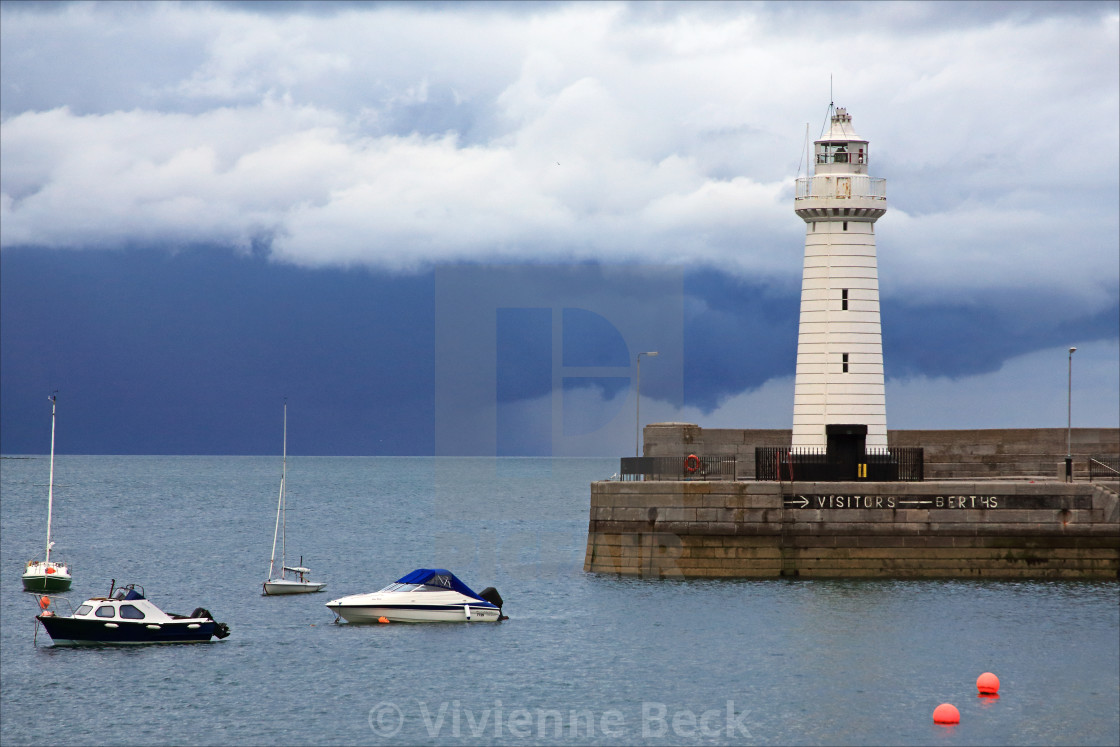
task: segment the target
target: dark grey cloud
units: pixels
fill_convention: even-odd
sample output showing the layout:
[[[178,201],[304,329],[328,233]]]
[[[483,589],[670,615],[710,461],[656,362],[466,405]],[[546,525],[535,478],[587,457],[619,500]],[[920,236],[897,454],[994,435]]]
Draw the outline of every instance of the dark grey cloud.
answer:
[[[431,275],[401,276],[335,269],[310,272],[216,249],[185,251],[171,256],[142,249],[104,253],[6,250],[0,255],[0,406],[0,449],[5,453],[41,453],[42,399],[58,388],[65,426],[60,432],[61,453],[264,454],[276,452],[275,410],[286,397],[301,426],[290,433],[291,454],[433,454],[433,289]]]
[[[166,255],[142,249],[102,253],[15,249],[0,253],[0,449],[5,453],[42,452],[43,400],[52,389],[60,389],[68,422],[58,447],[65,453],[274,453],[276,404],[286,397],[302,423],[289,444],[294,454],[435,454],[437,417],[490,421],[491,440],[480,444],[478,430],[459,430],[470,446],[485,453],[552,454],[559,446],[553,425],[567,439],[607,427],[606,449],[624,450],[633,432],[633,357],[642,350],[660,348],[661,357],[646,359],[642,369],[643,410],[650,419],[717,419],[721,425],[758,425],[758,411],[737,401],[792,376],[796,353],[798,292],[709,270],[683,273],[683,305],[640,281],[644,269],[573,267],[566,278],[547,267],[447,268],[452,277],[490,275],[492,283],[475,281],[461,291],[491,313],[456,337],[453,351],[437,331],[438,290],[433,273],[400,274],[331,268],[305,270],[215,248]],[[1061,320],[1047,318],[1045,299],[1026,297],[1006,301],[1013,314],[992,306],[884,302],[884,350],[889,387],[904,387],[906,403],[916,396],[908,381],[956,381],[958,400],[976,400],[968,379],[999,372],[1006,362],[1074,344],[1085,349],[1120,338],[1120,306]],[[457,382],[489,368],[482,395],[438,400],[440,351],[451,355],[449,376]],[[1079,360],[1079,386],[1108,377],[1099,360]],[[790,401],[769,402],[768,427],[788,427]],[[977,427],[1021,424],[1022,413],[990,411]],[[512,273],[537,284],[524,296],[500,290]],[[892,408],[908,427],[923,427],[933,413]],[[1109,394],[1097,394],[1094,424],[1108,425]],[[657,320],[653,309],[674,309],[678,327]],[[1054,371],[1036,370],[1034,377],[1051,389]],[[598,289],[572,287],[576,276],[591,280]],[[493,344],[481,340],[488,324]],[[553,329],[564,330],[554,348]]]

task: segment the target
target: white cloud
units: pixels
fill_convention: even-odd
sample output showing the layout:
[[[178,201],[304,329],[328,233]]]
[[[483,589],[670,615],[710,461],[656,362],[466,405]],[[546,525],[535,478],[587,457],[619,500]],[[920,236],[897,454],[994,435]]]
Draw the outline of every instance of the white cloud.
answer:
[[[925,303],[956,297],[974,302],[992,288],[1010,288],[1037,297],[1058,296],[1077,300],[1062,311],[1065,316],[1099,310],[1116,301],[1116,279],[1120,277],[1120,250],[1116,215],[1096,207],[1071,205],[1061,210],[1048,209],[1044,197],[1005,207],[977,200],[960,203],[942,211],[915,216],[896,209],[876,226],[883,293]]]
[[[48,8],[3,7],[1,245],[88,247],[222,243],[244,248],[269,236],[277,259],[308,265],[339,263],[399,267],[450,259],[616,259],[710,264],[754,275],[788,278],[799,273],[802,226],[792,212],[791,180],[797,171],[806,119],[815,135],[824,116],[828,76],[871,144],[873,169],[889,179],[891,210],[880,224],[886,293],[970,297],[991,288],[1039,288],[1096,310],[1116,301],[1120,130],[1118,126],[1120,25],[1106,6],[1083,6],[1080,12],[1009,10],[915,4],[826,5],[571,5],[349,6],[330,12],[258,13],[235,6],[161,3],[148,5],[80,4]]]

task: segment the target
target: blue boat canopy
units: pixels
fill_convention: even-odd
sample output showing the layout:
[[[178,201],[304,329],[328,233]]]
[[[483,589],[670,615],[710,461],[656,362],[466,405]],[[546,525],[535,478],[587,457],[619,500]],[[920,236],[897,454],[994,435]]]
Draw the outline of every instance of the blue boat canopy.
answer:
[[[396,583],[405,584],[419,584],[450,589],[484,602],[486,601],[472,590],[452,573],[445,569],[417,569],[399,579]]]

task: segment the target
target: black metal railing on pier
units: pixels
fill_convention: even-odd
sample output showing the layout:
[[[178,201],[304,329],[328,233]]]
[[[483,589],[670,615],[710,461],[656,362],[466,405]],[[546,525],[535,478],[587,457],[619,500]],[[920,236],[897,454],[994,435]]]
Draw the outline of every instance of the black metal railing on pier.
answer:
[[[619,476],[621,480],[727,480],[731,481],[736,479],[736,458],[732,456],[700,456],[691,454],[678,457],[626,457],[621,459]]]
[[[776,447],[756,447],[755,462],[755,479],[761,481],[851,481],[860,480],[884,482],[895,481],[922,481],[924,477],[924,450],[920,447],[899,447],[866,450],[864,454],[845,457],[829,454],[823,449]]]
[[[1120,478],[1120,457],[1116,456],[1095,456],[1089,458],[1088,462],[1089,466],[1089,480],[1092,481],[1096,478],[1101,479],[1115,479]]]

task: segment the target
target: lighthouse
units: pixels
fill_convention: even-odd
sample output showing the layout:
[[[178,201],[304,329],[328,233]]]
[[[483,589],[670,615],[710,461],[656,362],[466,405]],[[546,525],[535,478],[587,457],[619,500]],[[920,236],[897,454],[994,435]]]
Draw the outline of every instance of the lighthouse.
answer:
[[[814,143],[814,165],[812,175],[796,179],[795,212],[805,222],[806,232],[796,368],[792,447],[830,449],[841,441],[864,440],[864,448],[886,448],[887,444],[885,393],[874,224],[886,211],[885,179],[869,176],[869,143],[854,132],[851,116],[842,107],[831,111],[829,132]]]

